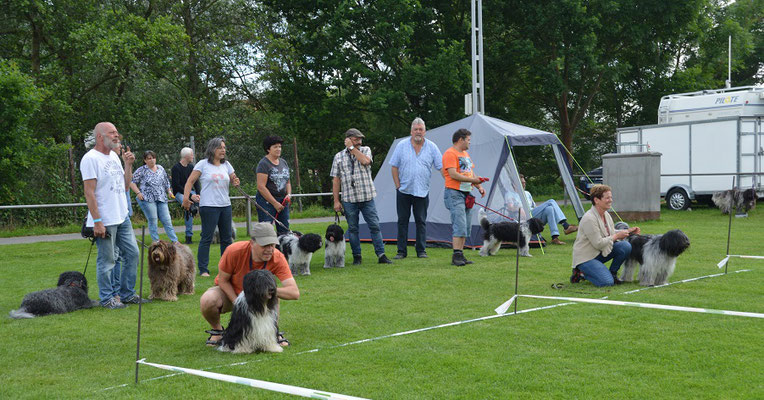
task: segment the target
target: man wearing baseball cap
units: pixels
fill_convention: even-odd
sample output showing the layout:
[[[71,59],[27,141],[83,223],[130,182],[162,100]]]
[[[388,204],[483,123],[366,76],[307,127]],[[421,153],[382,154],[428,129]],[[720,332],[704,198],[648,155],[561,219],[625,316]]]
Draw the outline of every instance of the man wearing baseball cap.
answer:
[[[385,254],[384,244],[379,226],[379,219],[374,200],[376,193],[371,172],[372,155],[369,147],[360,145],[364,136],[358,129],[352,128],[345,132],[345,148],[334,156],[333,162],[330,174],[333,178],[332,189],[334,201],[334,210],[339,213],[343,208],[348,225],[347,235],[351,248],[355,265],[361,264],[362,260],[359,233],[359,214],[362,213],[368,225],[376,255],[380,264],[393,264]]]
[[[279,243],[273,226],[267,223],[258,223],[253,225],[251,240],[236,242],[227,247],[219,262],[219,271],[215,281],[215,286],[210,287],[201,297],[200,302],[201,313],[213,329],[206,331],[211,335],[207,341],[208,346],[217,346],[222,336],[223,328],[220,322],[220,315],[231,311],[236,297],[243,291],[243,278],[248,272],[258,269],[265,269],[273,273],[281,283],[276,292],[277,298],[285,300],[298,300],[300,294],[296,282],[291,273],[285,256],[274,247]],[[280,332],[278,342],[284,346],[289,344]]]

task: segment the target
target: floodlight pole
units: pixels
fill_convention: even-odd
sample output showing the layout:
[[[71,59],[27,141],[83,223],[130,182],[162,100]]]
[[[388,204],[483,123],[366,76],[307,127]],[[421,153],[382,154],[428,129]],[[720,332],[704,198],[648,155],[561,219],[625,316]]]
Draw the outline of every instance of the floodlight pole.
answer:
[[[514,314],[518,313],[517,312],[517,308],[518,298],[517,296],[518,292],[519,266],[520,239],[521,230],[518,225],[518,230],[516,246],[517,251],[516,254],[516,268],[515,285],[515,289],[514,293],[515,297],[514,306]],[[521,219],[521,215],[522,207],[518,211],[518,218],[517,220],[519,225]],[[530,240],[530,238],[527,239]]]
[[[728,266],[730,259],[729,257],[730,253],[730,246],[731,232],[732,214],[733,212],[731,206],[729,212],[728,232],[727,243],[726,254],[727,258],[728,256],[727,263],[725,263],[725,274],[727,274]],[[732,184],[732,189],[734,192],[735,186],[735,181],[736,177],[734,176],[733,175]]]
[[[472,52],[471,56],[472,74],[472,113],[484,114],[484,70],[483,63],[484,59],[483,48],[483,43],[482,4],[482,0],[471,0],[471,48]]]
[[[140,343],[141,323],[143,295],[142,291],[143,281],[144,258],[145,240],[145,225],[142,226],[141,241],[141,247],[140,256],[141,260],[140,265],[140,276],[138,310],[138,320],[136,352],[135,377],[135,383],[138,384],[139,365],[137,361],[140,359]],[[125,267],[123,264],[123,268]]]

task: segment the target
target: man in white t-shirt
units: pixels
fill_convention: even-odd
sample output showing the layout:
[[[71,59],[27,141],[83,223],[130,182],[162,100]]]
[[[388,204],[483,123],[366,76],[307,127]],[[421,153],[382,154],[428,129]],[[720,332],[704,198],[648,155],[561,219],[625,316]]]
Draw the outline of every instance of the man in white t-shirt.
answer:
[[[126,190],[132,179],[132,173],[135,157],[129,147],[121,154],[125,165],[124,170],[119,157],[115,152],[119,150],[121,137],[115,126],[108,122],[101,122],[94,127],[95,147],[83,156],[80,166],[84,187],[84,193],[89,210],[86,225],[93,228],[98,250],[96,265],[100,304],[105,308],[112,309],[126,308],[126,304],[136,304],[147,301],[135,294],[136,273],[138,257],[138,249],[133,229],[128,213]],[[115,248],[119,250],[119,254],[124,262],[121,269],[120,286],[118,292],[112,287],[112,271],[115,266]]]

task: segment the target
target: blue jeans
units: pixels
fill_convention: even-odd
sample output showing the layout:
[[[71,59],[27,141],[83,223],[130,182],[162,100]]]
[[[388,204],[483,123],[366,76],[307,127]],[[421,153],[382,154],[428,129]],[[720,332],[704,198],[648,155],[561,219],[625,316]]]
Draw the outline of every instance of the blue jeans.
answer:
[[[558,223],[566,218],[555,200],[550,199],[534,208],[532,211],[532,217],[540,219],[543,223],[548,225],[550,229],[550,234],[553,236],[559,236],[560,233],[558,227]]]
[[[162,222],[165,232],[170,240],[173,242],[177,242],[178,240],[173,227],[167,203],[158,201],[150,202],[139,200],[137,201],[148,221],[148,226],[150,235],[153,241],[159,240],[157,220]]]
[[[469,237],[471,229],[470,220],[471,209],[466,209],[465,203],[466,193],[461,191],[448,188],[446,188],[444,192],[444,200],[446,208],[450,211],[453,232],[452,237]]]
[[[98,287],[101,304],[105,303],[117,294],[123,299],[127,299],[135,294],[135,287],[138,256],[138,247],[130,219],[126,218],[124,222],[120,224],[107,226],[106,230],[111,236],[107,238],[96,238],[96,244],[99,250],[96,262]],[[116,249],[119,250],[119,257],[123,262],[121,268],[121,276],[119,280],[119,291],[114,288],[113,268],[115,268],[117,253]]]
[[[618,241],[613,244],[613,249],[606,258],[601,253],[593,259],[577,265],[577,268],[583,272],[585,278],[597,287],[610,286],[614,285],[614,276],[629,256],[631,252],[632,247],[630,243],[626,241]],[[607,268],[604,263],[612,260],[610,268]]]
[[[418,255],[425,252],[426,234],[426,225],[427,211],[429,203],[429,196],[419,197],[396,191],[396,203],[398,220],[397,251],[400,254],[407,255],[408,229],[410,216],[413,208],[414,219],[416,226],[416,236],[415,249]]]
[[[380,230],[377,210],[373,199],[368,201],[355,203],[347,202],[341,202],[345,211],[345,215],[348,225],[347,235],[353,255],[361,255],[361,251],[359,233],[359,213],[362,213],[370,231],[373,246],[375,250],[375,254],[379,257],[385,253],[384,244]]]
[[[193,237],[193,215],[189,212],[185,212],[185,237]],[[175,193],[175,200],[181,205],[183,201],[183,193]],[[197,194],[192,189],[191,194],[192,195]]]
[[[232,218],[232,210],[231,206],[221,207],[212,207],[206,206],[200,208],[201,224],[202,228],[197,257],[198,263],[199,274],[205,273],[209,273],[208,267],[210,246],[213,238],[215,227],[218,227],[220,238],[220,254],[222,255],[227,247],[232,243],[232,228],[231,224]]]
[[[275,208],[262,196],[260,196],[258,192],[255,199],[256,203],[265,209],[269,213],[277,218],[277,220],[287,228],[282,227],[280,224],[276,224],[277,235],[282,235],[289,232],[289,225],[290,205],[286,203],[284,208],[281,212],[277,212]],[[273,223],[273,218],[264,212],[257,206],[258,222]],[[275,200],[280,203],[283,202],[284,198],[275,197]]]

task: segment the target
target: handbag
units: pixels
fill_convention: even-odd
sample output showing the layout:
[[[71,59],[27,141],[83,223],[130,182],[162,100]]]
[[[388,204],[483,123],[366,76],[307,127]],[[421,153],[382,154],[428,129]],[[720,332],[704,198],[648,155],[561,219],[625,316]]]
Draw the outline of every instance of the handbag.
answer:
[[[467,194],[465,198],[465,207],[466,209],[470,209],[474,207],[475,201],[476,197],[470,194]]]

